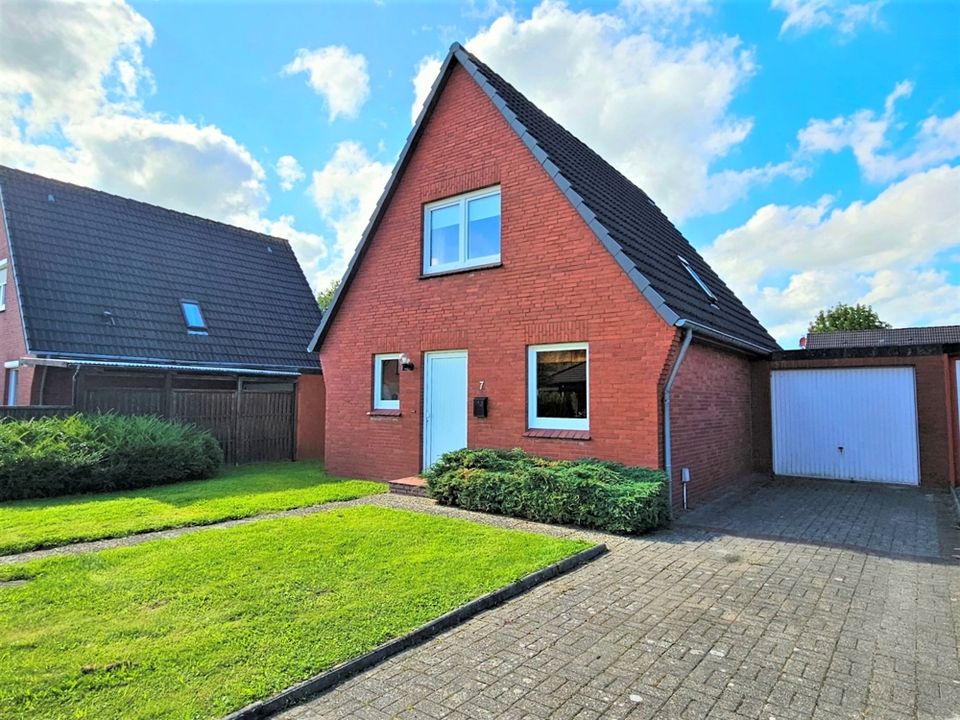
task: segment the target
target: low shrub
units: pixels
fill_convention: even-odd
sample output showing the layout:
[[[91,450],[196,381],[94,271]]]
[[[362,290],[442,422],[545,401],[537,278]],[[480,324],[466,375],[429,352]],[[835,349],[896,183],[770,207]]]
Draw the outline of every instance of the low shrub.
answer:
[[[593,459],[570,461],[550,460],[528,454],[521,450],[467,449],[445,454],[424,473],[430,493],[439,503],[473,510],[503,514],[541,522],[576,525],[619,533],[640,533],[663,526],[669,517],[665,493],[665,476],[662,471]]]
[[[0,423],[0,500],[8,500],[135,488],[212,477],[223,461],[222,449],[211,434],[194,426],[170,422],[152,416],[75,415],[65,418],[46,418]]]

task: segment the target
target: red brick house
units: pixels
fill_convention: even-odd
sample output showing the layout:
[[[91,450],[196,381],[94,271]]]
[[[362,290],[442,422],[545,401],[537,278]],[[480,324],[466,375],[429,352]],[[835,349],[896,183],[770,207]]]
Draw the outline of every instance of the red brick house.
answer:
[[[416,474],[445,451],[462,447],[519,447],[551,458],[597,457],[669,469],[677,488],[682,468],[689,468],[693,500],[753,469],[751,361],[780,347],[645,193],[459,45],[454,44],[310,349],[319,350],[327,386],[326,459],[330,473],[388,480]]]
[[[229,461],[322,456],[324,385],[316,355],[305,349],[322,315],[288,241],[0,166],[0,359],[4,364],[1,406],[68,406],[75,410],[157,414],[197,423],[211,429],[224,446]],[[0,416],[16,414],[0,407]]]

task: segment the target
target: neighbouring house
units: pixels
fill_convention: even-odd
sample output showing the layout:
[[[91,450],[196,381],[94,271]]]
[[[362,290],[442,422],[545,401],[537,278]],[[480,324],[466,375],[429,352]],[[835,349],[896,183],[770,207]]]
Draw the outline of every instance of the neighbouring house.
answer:
[[[230,461],[323,456],[324,385],[317,356],[306,347],[322,315],[288,241],[0,166],[0,353],[4,362],[3,405],[68,406],[77,410],[156,414],[197,423],[214,431]]]
[[[554,458],[596,457],[668,469],[672,479],[674,505],[679,505],[681,469],[689,469],[691,501],[701,499],[754,469],[752,362],[780,349],[777,343],[645,193],[460,45],[452,46],[342,282],[310,346],[319,351],[327,385],[326,460],[330,473],[390,480],[416,474],[448,450],[464,447],[516,447]]]
[[[860,480],[937,487],[957,486],[960,456],[960,325],[808,334],[804,349],[771,353],[770,360],[755,364],[755,443],[758,467],[779,474]]]

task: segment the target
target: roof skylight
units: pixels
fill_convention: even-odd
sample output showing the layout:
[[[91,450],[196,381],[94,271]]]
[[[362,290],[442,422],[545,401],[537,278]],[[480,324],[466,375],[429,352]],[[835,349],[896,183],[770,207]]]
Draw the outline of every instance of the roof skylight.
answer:
[[[207,328],[199,303],[192,300],[181,300],[181,307],[188,332],[192,334],[207,334]]]
[[[703,291],[708,297],[714,306],[718,305],[718,300],[716,296],[690,264],[683,256],[678,256],[678,258],[687,271]]]

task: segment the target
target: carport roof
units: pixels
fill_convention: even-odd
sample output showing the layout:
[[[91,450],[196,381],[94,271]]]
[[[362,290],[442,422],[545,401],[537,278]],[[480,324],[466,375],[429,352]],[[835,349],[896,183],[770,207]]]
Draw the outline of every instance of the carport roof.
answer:
[[[856,331],[844,331],[807,334],[806,350],[817,350],[831,348],[857,347],[947,345],[960,343],[960,325],[883,329]]]

